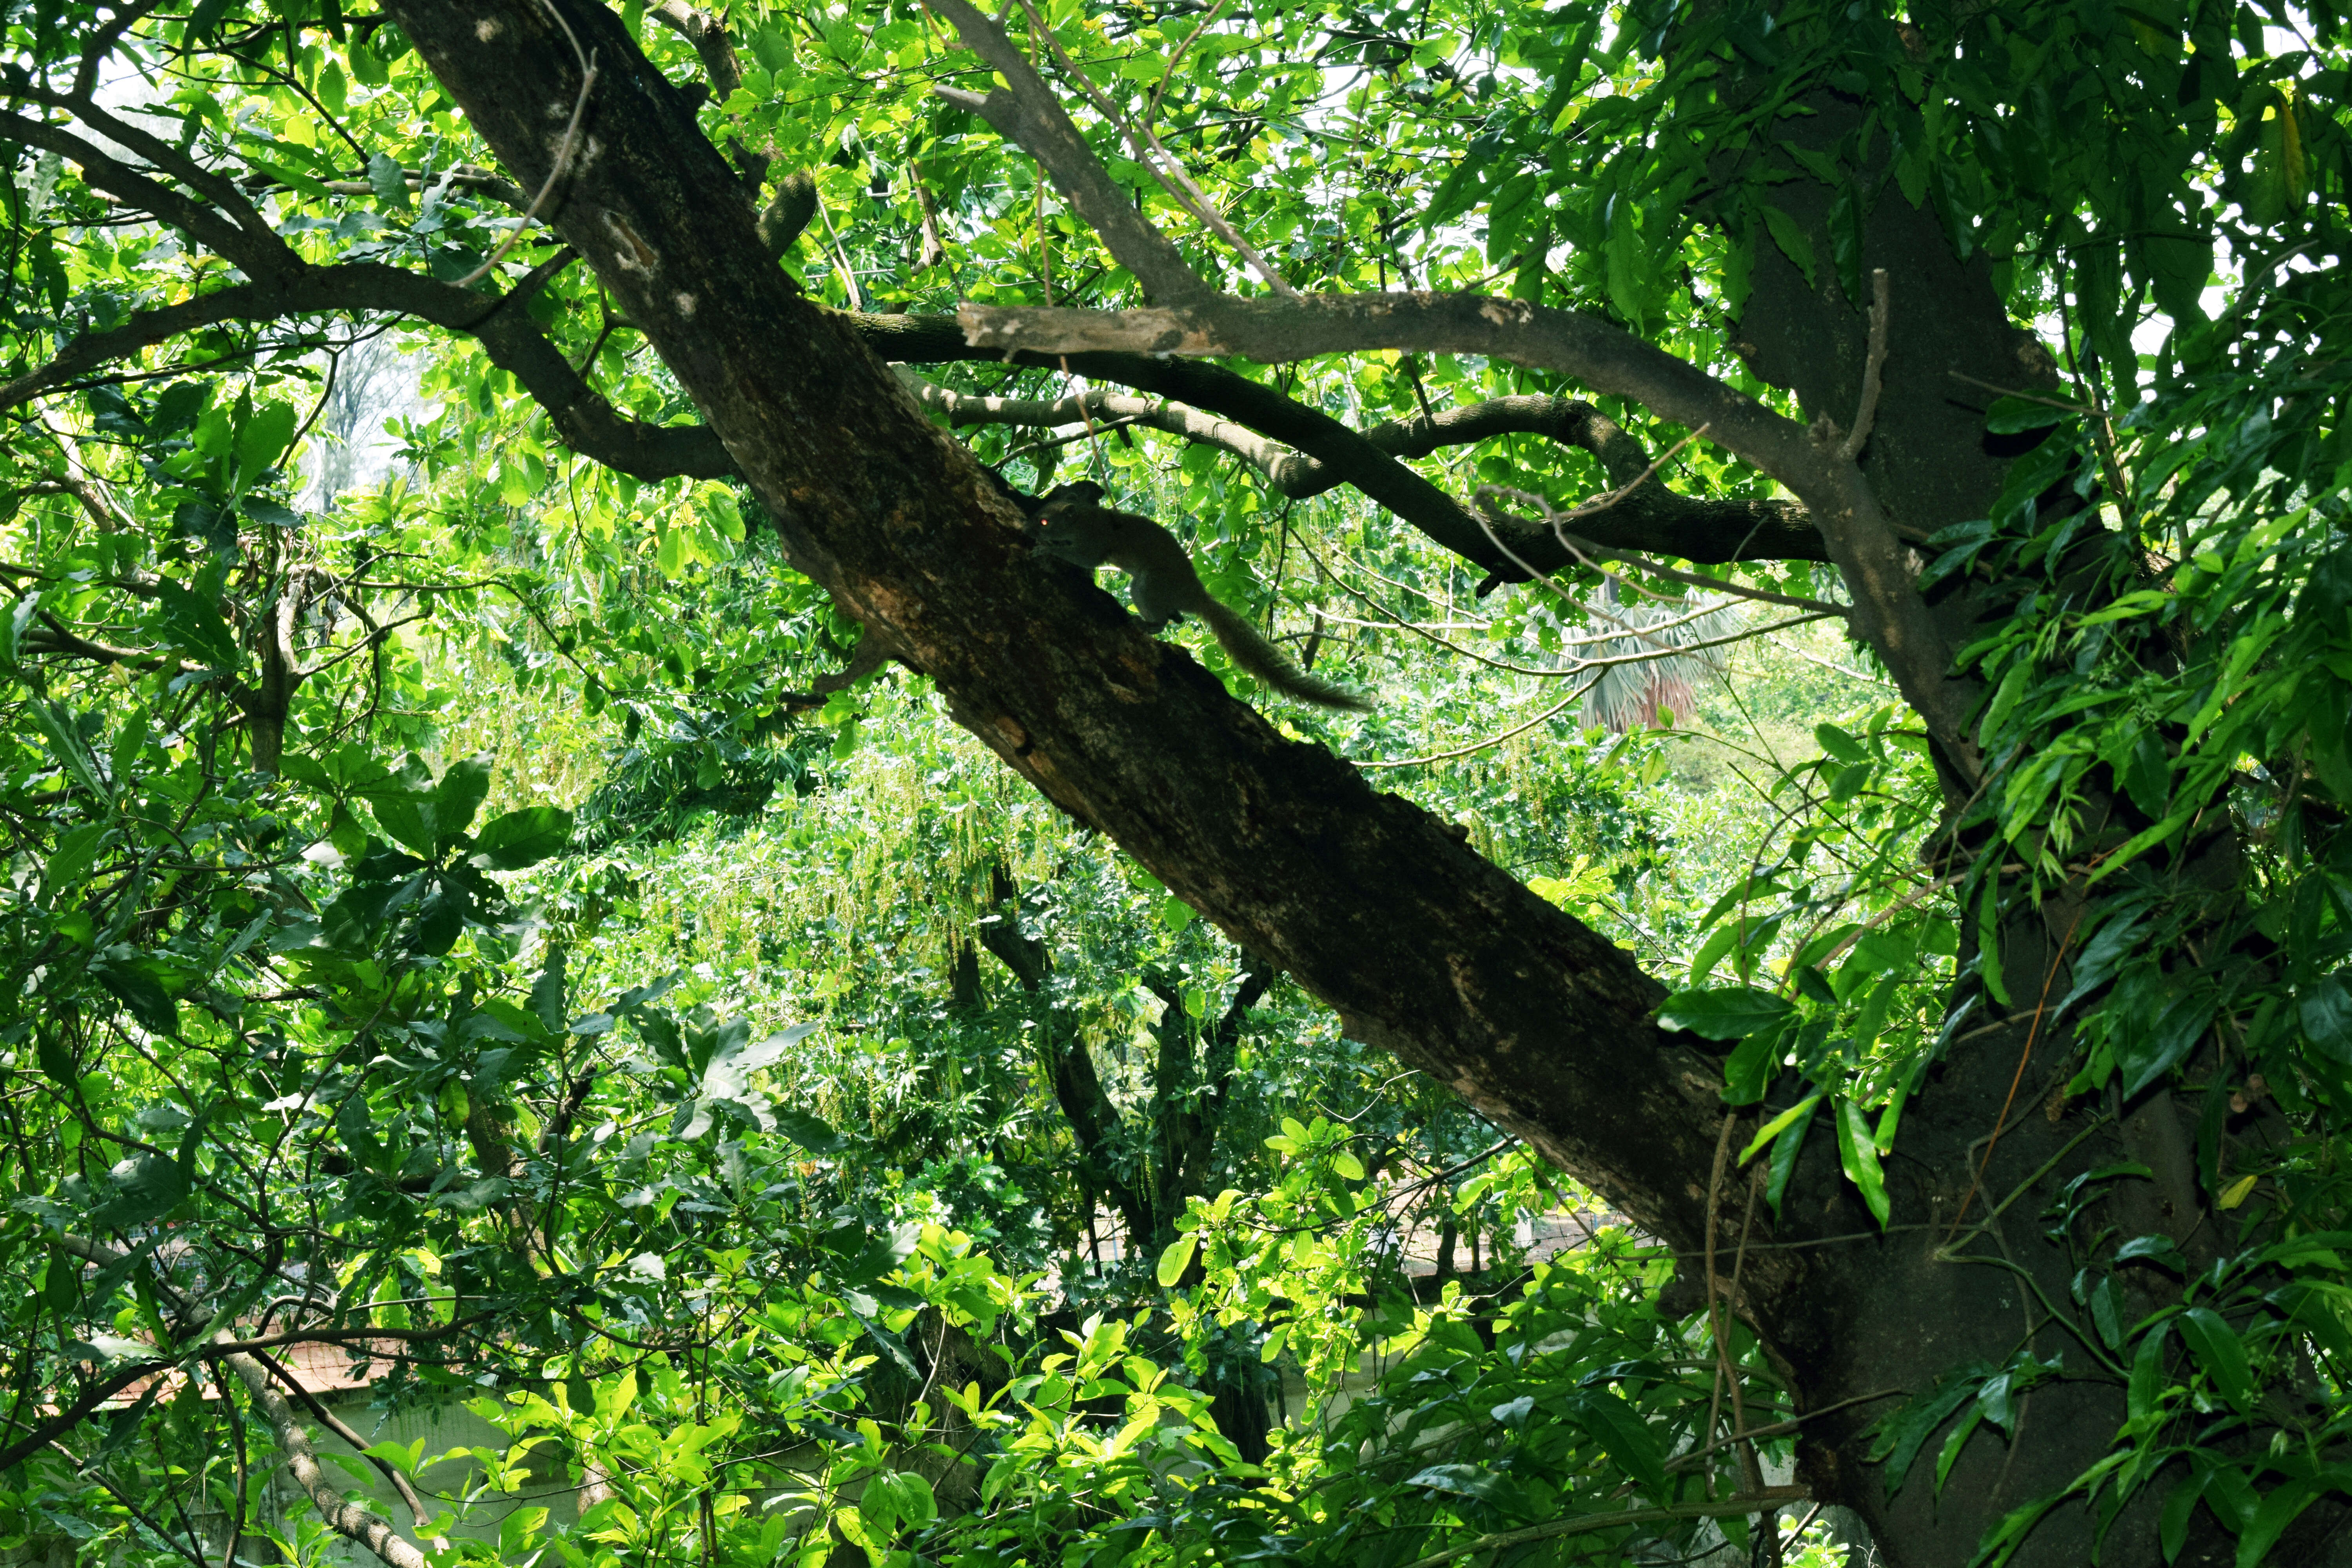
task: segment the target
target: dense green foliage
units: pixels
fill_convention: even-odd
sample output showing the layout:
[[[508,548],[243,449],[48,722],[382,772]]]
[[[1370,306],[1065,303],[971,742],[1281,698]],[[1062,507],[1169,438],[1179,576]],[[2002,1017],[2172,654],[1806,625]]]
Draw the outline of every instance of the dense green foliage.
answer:
[[[470,339],[369,310],[211,321],[12,399],[0,450],[0,1547],[195,1563],[320,1558],[332,1538],[310,1514],[265,1518],[251,1500],[274,1440],[220,1356],[277,1334],[397,1352],[374,1397],[394,1406],[469,1400],[514,1446],[457,1467],[393,1446],[447,1517],[439,1561],[873,1565],[1294,1561],[1399,1568],[1528,1526],[1492,1559],[1746,1545],[1736,1495],[1786,1460],[1774,1373],[1727,1317],[1659,1309],[1685,1259],[1605,1224],[1589,1246],[1529,1262],[1522,1217],[1603,1207],[1335,1019],[1002,769],[897,673],[817,691],[857,638],[729,481],[646,482],[566,449],[519,383]],[[1602,312],[1777,405],[1732,352],[1759,247],[1862,296],[1861,255],[1813,255],[1775,187],[1831,153],[1776,136],[1787,106],[1824,85],[1868,106],[1832,232],[1874,201],[1929,205],[2042,331],[2066,395],[2005,400],[1997,426],[2043,436],[1998,507],[1936,542],[1931,579],[2001,585],[1965,660],[1993,694],[1976,718],[1991,780],[1948,813],[1916,723],[1863,649],[1748,605],[1754,639],[1702,682],[1696,711],[1623,735],[1585,725],[1577,656],[1621,633],[1589,569],[1480,598],[1475,574],[1355,496],[1292,502],[1206,445],[982,428],[974,449],[1041,491],[1059,465],[1177,522],[1213,592],[1255,617],[1312,626],[1318,668],[1378,689],[1373,714],[1286,724],[1463,826],[1472,844],[1681,986],[1665,1016],[1727,1046],[1726,1100],[1777,1113],[1734,1153],[1775,1173],[1833,1138],[1843,1171],[1889,1224],[1906,1097],[1996,1004],[2080,1068],[2062,1100],[2172,1088],[2196,1105],[2215,1230],[2185,1251],[2053,1214],[2081,1259],[2066,1352],[1953,1368],[1882,1428],[1895,1485],[1933,1487],[1965,1444],[2000,1442],[2035,1382],[2106,1378],[2130,1388],[2130,1425],[2094,1472],[2041,1477],[1993,1558],[2070,1492],[2119,1505],[2185,1456],[2168,1538],[2201,1506],[2242,1541],[2243,1563],[2316,1497],[2352,1488],[2352,293],[2343,21],[2330,5],[1053,5],[1046,23],[1112,103],[1153,119],[1226,212],[1301,289],[1480,286]],[[9,164],[0,354],[27,376],[81,336],[204,299],[233,273],[200,223],[106,196],[42,130],[78,119],[168,169],[173,155],[314,259],[467,278],[515,216],[488,158],[397,27],[308,0],[199,5],[105,31],[92,6],[10,5],[0,155]],[[975,73],[917,6],[724,6],[743,80],[699,110],[720,142],[815,174],[823,215],[782,262],[839,306],[1122,301],[1127,279],[1035,174],[973,118],[927,94]],[[387,338],[412,351],[422,407],[381,482],[300,508],[337,368]],[[1503,364],[1385,354],[1268,378],[1351,425],[1555,387]],[[623,412],[650,424],[693,410],[574,266],[542,281],[523,308]],[[1497,437],[1430,466],[1567,502],[1604,487],[1597,461],[1530,435]],[[2001,971],[1994,938],[2045,903],[2064,910],[2071,994]],[[1765,495],[1770,483],[1700,444],[1667,472],[1691,494]],[[1058,396],[1064,378],[984,363],[935,372],[961,391]],[[532,1477],[606,1489],[583,1512],[504,1511]],[[1807,563],[1741,568],[1736,581],[1805,595],[1838,591]],[[644,48],[684,81],[694,50],[631,5]],[[1601,400],[1662,451],[1680,432]]]

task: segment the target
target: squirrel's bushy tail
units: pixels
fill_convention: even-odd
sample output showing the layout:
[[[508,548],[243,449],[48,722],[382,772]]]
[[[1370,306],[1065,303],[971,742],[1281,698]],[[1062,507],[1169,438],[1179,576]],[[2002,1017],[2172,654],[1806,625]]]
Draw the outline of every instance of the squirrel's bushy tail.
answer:
[[[1277,690],[1296,700],[1318,706],[1358,711],[1369,711],[1373,704],[1363,695],[1297,668],[1282,653],[1243,617],[1212,597],[1205,595],[1201,616],[1237,667]]]

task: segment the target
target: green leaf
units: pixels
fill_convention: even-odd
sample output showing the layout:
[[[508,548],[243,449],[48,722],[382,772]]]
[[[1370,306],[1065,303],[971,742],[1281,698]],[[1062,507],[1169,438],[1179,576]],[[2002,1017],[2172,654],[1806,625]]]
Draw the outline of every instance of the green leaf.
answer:
[[[2088,1304],[2094,1325],[2102,1340],[2113,1350],[2119,1351],[2124,1347],[2125,1336],[2120,1311],[2116,1303],[2112,1278],[2102,1278],[2090,1292]]]
[[[2297,1016],[2304,1033],[2314,1046],[2339,1062],[2352,1066],[2352,985],[2347,985],[2346,976],[2339,973],[2302,990],[2297,1005]]]
[[[1792,1011],[1790,1002],[1755,987],[1742,986],[1717,990],[1689,990],[1675,994],[1659,1009],[1658,1022],[1667,1029],[1682,1030],[1717,1040],[1740,1039],[1785,1017]]]
[[[287,163],[271,162],[249,156],[245,160],[254,171],[277,183],[287,185],[307,198],[321,201],[332,201],[332,195],[326,185],[310,174]],[[248,474],[260,471],[248,468]]]
[[[1811,1123],[1811,1116],[1806,1115],[1780,1135],[1772,1147],[1765,1194],[1776,1218],[1781,1214],[1783,1198]],[[1811,1103],[1817,1104],[1819,1096]]]
[[[1968,1442],[1985,1418],[1980,1401],[1979,1407],[1971,1408],[1948,1436],[1939,1453],[1934,1474],[1934,1489],[1939,1495],[1947,1481],[1950,1471]]]
[[[282,529],[300,528],[305,521],[303,514],[278,502],[259,497],[247,496],[241,504],[246,513],[256,521],[266,526]]]
[[[92,1226],[104,1231],[143,1225],[170,1212],[187,1197],[190,1188],[188,1173],[179,1162],[156,1154],[142,1153],[116,1166],[111,1174],[116,1194],[91,1216]]]
[[[1842,1100],[1837,1106],[1835,1122],[1842,1165],[1848,1179],[1861,1191],[1865,1203],[1883,1227],[1889,1222],[1890,1204],[1885,1187],[1883,1170],[1865,1112],[1853,1100]]]
[[[2150,1262],[2178,1272],[2186,1272],[2187,1260],[2169,1237],[2156,1233],[2132,1238],[2119,1248],[2115,1260],[2118,1265],[2133,1262]]]
[[[382,204],[392,210],[405,213],[412,209],[412,198],[400,163],[387,153],[379,152],[371,157],[367,165],[367,180]]]
[[[1825,1096],[1816,1092],[1779,1114],[1762,1125],[1740,1155],[1739,1163],[1744,1165],[1767,1145],[1789,1129],[1804,1121]]]
[[[2184,1310],[2179,1320],[2181,1337],[2217,1390],[2235,1407],[2242,1411],[2252,1408],[2255,1387],[2242,1340],[2212,1309],[2200,1306]]]
[[[165,984],[160,965],[142,955],[127,958],[110,959],[92,967],[92,975],[124,1005],[144,1029],[154,1035],[173,1035],[178,1030],[178,1006]]]
[[[1974,1399],[1993,1368],[1990,1363],[1972,1363],[1941,1377],[1928,1393],[1917,1395],[1881,1422],[1868,1456],[1870,1462],[1884,1464],[1883,1481],[1890,1500],[1896,1494],[1923,1445],[1961,1405]]]
[[[2166,1500],[2159,1520],[2159,1543],[2167,1563],[2175,1563],[2183,1545],[2192,1513],[2204,1490],[2206,1472],[2193,1473],[2174,1486]]]
[[[520,1562],[530,1556],[530,1542],[542,1530],[551,1510],[543,1507],[515,1507],[500,1520],[499,1532],[499,1552],[500,1560],[507,1562]]]
[[[2219,998],[2211,989],[2203,986],[2171,1000],[2148,1030],[2118,1030],[2116,1044],[2116,1063],[2123,1079],[2122,1094],[2126,1100],[2138,1095],[2187,1056],[2206,1033],[2218,1009]]]
[[[197,664],[216,672],[233,672],[241,665],[241,649],[219,610],[217,584],[210,572],[201,576],[194,592],[165,576],[156,583],[156,629],[169,643]]]
[[[1654,1493],[1663,1493],[1666,1485],[1664,1458],[1655,1435],[1633,1406],[1612,1389],[1602,1388],[1583,1392],[1570,1406],[1571,1417],[1640,1484]]]
[[[436,814],[433,798],[428,795],[387,792],[374,796],[369,801],[378,823],[392,839],[420,857],[432,858],[436,852]]]
[[[436,854],[452,844],[471,824],[488,790],[491,773],[490,760],[487,755],[478,755],[451,763],[434,789],[435,829],[439,841]]]
[[[2073,411],[2054,405],[2051,403],[2017,395],[2005,395],[1997,399],[1987,412],[1986,427],[1990,433],[2011,434],[2042,428],[2076,416]]]
[[[1845,763],[1857,763],[1865,761],[1867,753],[1860,742],[1835,724],[1824,722],[1815,726],[1814,735],[1825,754]]]
[[[111,829],[107,822],[89,823],[61,835],[43,870],[39,898],[42,904],[53,907],[61,893],[82,881],[90,868]]]
[[[1164,1289],[1174,1289],[1192,1264],[1200,1241],[1199,1233],[1193,1232],[1181,1237],[1163,1249],[1158,1261],[1155,1273],[1158,1283]]]
[[[1455,1463],[1429,1467],[1412,1475],[1404,1484],[1454,1495],[1471,1497],[1486,1502],[1501,1502],[1514,1496],[1517,1489],[1507,1476],[1478,1465]]]
[[[793,1107],[773,1106],[771,1112],[776,1130],[811,1153],[823,1155],[838,1153],[849,1146],[849,1140],[814,1114]]]
[[[112,794],[100,773],[94,758],[80,741],[78,723],[70,711],[59,705],[36,700],[25,709],[39,729],[50,751],[70,780],[100,803],[111,803]]]
[[[1638,326],[1648,312],[1649,284],[1644,249],[1634,224],[1631,205],[1620,197],[1613,202],[1612,216],[1604,243],[1604,281],[1611,302],[1626,321]]]
[[[299,418],[291,404],[274,401],[259,409],[236,431],[236,450],[238,471],[247,481],[276,466],[292,439]]]
[[[2305,1481],[2287,1481],[2263,1497],[2252,1518],[2241,1535],[2235,1561],[2237,1568],[2256,1568],[2288,1526],[2319,1494],[2319,1489]]]
[[[1801,272],[1809,290],[1816,286],[1815,255],[1811,241],[1796,220],[1790,215],[1779,208],[1767,204],[1760,207],[1766,225],[1776,245]]]
[[[552,806],[531,806],[507,813],[488,822],[476,837],[474,860],[492,869],[513,870],[534,865],[561,852],[568,842],[574,824],[572,813]]]
[[[1757,1103],[1767,1095],[1785,1053],[1786,1026],[1773,1026],[1758,1030],[1742,1042],[1725,1062],[1723,1097],[1727,1104],[1737,1106]]]

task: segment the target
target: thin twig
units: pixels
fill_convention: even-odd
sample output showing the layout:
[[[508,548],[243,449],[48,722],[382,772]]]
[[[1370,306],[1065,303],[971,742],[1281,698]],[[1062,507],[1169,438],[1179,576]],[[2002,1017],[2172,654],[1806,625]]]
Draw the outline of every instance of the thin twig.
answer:
[[[1277,295],[1294,303],[1304,300],[1221,214],[1147,124],[1139,132],[1066,52],[1057,37],[1029,0],[1019,0],[1037,36],[1041,37],[1066,74],[1078,87],[1106,121],[1125,138],[1139,163],[1174,200],[1244,258]]]
[[[1216,4],[1178,47],[1168,61],[1146,104],[1142,122],[1147,132],[1152,128],[1168,85],[1173,79],[1178,66],[1191,47],[1203,36],[1231,4],[1233,0],[1218,0]]]
[[[1805,1500],[1808,1493],[1802,1486],[1766,1488],[1760,1495],[1571,1517],[1518,1530],[1483,1536],[1410,1563],[1404,1568],[1437,1568],[1456,1559],[1537,1541],[1641,1524],[1660,1523],[1696,1519],[1724,1518],[1759,1511],[1774,1504]]]
[[[1718,1207],[1721,1189],[1738,1116],[1727,1113],[1719,1133],[1707,1191],[1704,1231],[1704,1275],[1715,1365],[1711,1397],[1705,1439],[1710,1446],[1714,1442],[1727,1382],[1731,1376],[1726,1353],[1722,1308],[1716,1264]],[[1711,1472],[1707,1479],[1710,1494],[1713,1489]]]
[[[2046,1013],[2050,993],[2088,905],[2074,916],[2051,961],[2012,1080],[1991,1133],[1986,1139],[1986,1151],[1974,1173],[1943,1245],[1949,1247],[1990,1166],[1993,1152],[2003,1131]]]
[[[457,281],[457,288],[468,288],[495,269],[537,218],[543,205],[572,162],[588,98],[599,74],[593,51],[583,51],[567,19],[551,0],[542,0],[550,15],[553,16],[571,42],[583,73],[577,98],[553,163],[534,199],[511,231],[481,266]]]
[[[1360,770],[1393,768],[1421,765],[1473,754],[1506,742],[1553,718],[1580,700],[1599,681],[1597,677],[1580,687],[1555,707],[1518,726],[1489,739],[1453,751],[1409,759],[1358,762],[1352,764]]]
[[[1619,562],[1651,574],[1688,585],[1843,618],[1850,615],[1852,607],[1799,595],[1784,595],[1679,571],[1634,553],[1609,548],[1564,531],[1563,523],[1613,505],[1635,486],[1630,485],[1590,506],[1560,514],[1540,497],[1508,487],[1482,484],[1473,494],[1485,515],[1475,514],[1490,543],[1534,580],[1551,587],[1548,574],[1538,570],[1502,541],[1492,523],[1496,500],[1506,500],[1530,507],[1541,513],[1563,548],[1597,571],[1593,557]],[[1550,590],[1571,605],[1575,605],[1555,587]]]
[[[1862,391],[1853,426],[1838,450],[1842,459],[1849,463],[1857,460],[1869,437],[1882,392],[1882,371],[1886,350],[1892,293],[1887,271],[1874,268],[1872,279],[1874,295]]]
[[[864,309],[861,293],[856,284],[854,267],[832,223],[821,192],[816,196],[817,215],[824,226],[845,284],[846,300],[851,310],[862,313]]]

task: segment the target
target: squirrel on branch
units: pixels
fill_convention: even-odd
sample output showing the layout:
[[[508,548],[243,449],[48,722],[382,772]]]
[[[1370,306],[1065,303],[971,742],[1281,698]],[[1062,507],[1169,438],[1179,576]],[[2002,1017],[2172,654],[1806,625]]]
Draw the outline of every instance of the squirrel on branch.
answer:
[[[1108,564],[1130,574],[1132,608],[1153,635],[1186,613],[1205,624],[1238,668],[1294,700],[1325,707],[1361,711],[1372,706],[1367,698],[1299,669],[1243,617],[1208,594],[1182,545],[1163,527],[1147,517],[1104,507],[1102,487],[1091,480],[1061,484],[1028,510],[1040,552],[1088,571]]]

